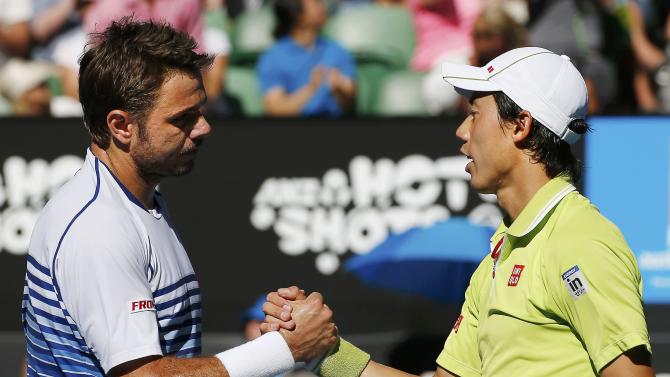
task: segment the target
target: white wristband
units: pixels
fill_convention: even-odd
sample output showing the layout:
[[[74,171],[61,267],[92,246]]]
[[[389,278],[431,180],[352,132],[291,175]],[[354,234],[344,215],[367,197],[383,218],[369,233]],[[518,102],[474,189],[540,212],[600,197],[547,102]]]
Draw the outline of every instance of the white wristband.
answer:
[[[279,332],[269,332],[256,339],[239,346],[215,355],[222,362],[230,377],[270,377],[287,371],[293,368],[295,363],[291,350],[284,339]]]

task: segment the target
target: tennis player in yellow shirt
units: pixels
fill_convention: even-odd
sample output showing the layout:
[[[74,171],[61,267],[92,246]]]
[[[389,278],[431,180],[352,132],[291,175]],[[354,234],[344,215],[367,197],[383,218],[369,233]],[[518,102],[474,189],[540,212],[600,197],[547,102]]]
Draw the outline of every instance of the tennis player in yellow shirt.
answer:
[[[583,78],[568,58],[538,47],[526,47],[504,53],[483,67],[448,64],[443,65],[443,78],[470,100],[470,113],[455,132],[464,143],[460,151],[470,159],[465,169],[471,176],[471,184],[479,193],[495,193],[507,216],[491,239],[491,254],[483,260],[471,278],[461,312],[437,360],[436,377],[504,376],[525,377],[560,376],[652,376],[650,343],[643,310],[641,276],[634,256],[618,228],[599,213],[598,209],[577,191],[573,184],[580,176],[580,165],[569,149],[588,129],[585,119],[588,105],[587,91]],[[371,361],[369,355],[341,338],[338,345],[314,365],[319,375],[326,377],[404,377],[410,375]],[[262,329],[288,331],[302,324],[291,319],[291,301],[305,296],[296,286],[270,294],[264,308],[269,317]]]

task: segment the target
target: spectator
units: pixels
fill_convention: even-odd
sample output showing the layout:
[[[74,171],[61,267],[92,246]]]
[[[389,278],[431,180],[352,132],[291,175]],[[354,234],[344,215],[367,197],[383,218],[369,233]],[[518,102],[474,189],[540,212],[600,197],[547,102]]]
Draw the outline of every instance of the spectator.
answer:
[[[12,103],[13,114],[19,116],[37,116],[49,114],[49,108],[51,96],[47,83],[54,72],[50,65],[40,62],[26,61],[14,58],[5,63],[0,70],[0,90]]]
[[[78,99],[78,80],[79,58],[83,53],[87,40],[87,33],[103,31],[113,21],[132,14],[136,20],[160,20],[168,22],[177,30],[187,32],[197,41],[199,52],[205,51],[203,24],[203,7],[200,0],[77,0],[75,9],[82,25],[67,28],[54,37],[50,54],[53,62],[57,67],[63,96],[52,99],[51,110],[54,116],[80,116],[82,112]],[[32,29],[47,36],[56,29],[55,25],[65,21],[66,25],[73,20],[73,16],[65,17],[66,9],[71,9],[72,0],[34,0],[48,3],[51,7],[47,7],[44,15],[37,16],[49,25],[35,25]],[[220,73],[223,60],[219,59],[215,65]],[[216,76],[209,76],[209,80],[216,80]],[[215,85],[209,85],[216,91]],[[56,11],[61,15],[55,16]],[[207,76],[204,81],[208,82]],[[223,69],[225,73],[225,63]]]
[[[32,14],[32,0],[0,0],[0,96],[10,101],[10,111],[17,115],[42,115],[48,107],[48,95],[45,100],[44,85],[50,75],[49,71],[41,64],[24,60],[28,54],[30,43],[29,21]]]
[[[205,89],[208,97],[207,114],[216,117],[220,117],[230,115],[231,111],[223,94],[224,83],[231,46],[226,30],[227,23],[226,18],[226,13],[223,0],[204,0],[204,11],[203,15],[204,21],[204,49],[207,53],[216,56],[211,67],[203,75]]]
[[[78,58],[83,52],[86,39],[86,35],[82,27],[82,14],[91,1],[87,0],[34,0],[34,14],[30,24],[30,29],[34,45],[32,52],[33,59],[42,60],[54,65],[54,83],[51,87],[50,93],[50,111],[52,116],[81,116],[83,112],[78,101],[77,82]]]
[[[32,2],[29,0],[0,0],[0,65],[5,63],[10,56],[21,57],[26,57],[27,55],[30,42],[30,36],[28,24],[32,11]]]
[[[315,116],[319,115],[340,116],[351,104],[356,92],[355,78],[355,66],[353,58],[345,49],[335,42],[319,36],[320,30],[327,20],[326,9],[320,0],[277,0],[274,5],[277,22],[275,30],[276,44],[261,56],[257,68],[266,114],[272,116]]]
[[[95,0],[84,16],[84,27],[87,32],[102,31],[113,21],[125,16],[133,15],[136,21],[147,20],[163,21],[168,23],[176,30],[189,33],[198,43],[200,51],[204,51],[202,11],[203,7],[200,0]]]
[[[417,43],[411,65],[414,70],[425,72],[430,72],[424,78],[422,90],[424,101],[430,113],[435,114],[456,112],[461,98],[452,87],[443,84],[441,69],[441,63],[446,61],[464,64],[468,62],[473,50],[472,31],[474,23],[481,9],[480,0],[407,0],[407,4],[413,19],[417,39]]]
[[[84,2],[80,0],[33,0],[34,4],[33,16],[29,25],[34,46],[32,52],[32,58],[53,61],[53,43],[55,38],[70,29],[81,26],[81,19],[78,11],[80,4]]]
[[[474,51],[471,60],[471,64],[478,66],[482,66],[496,57],[512,49],[527,46],[527,33],[524,27],[515,21],[502,6],[489,6],[484,9],[475,22],[473,31],[474,47]]]
[[[635,94],[639,109],[644,112],[657,112],[670,113],[670,51],[668,50],[670,38],[670,10],[666,2],[643,2],[629,1],[628,5],[629,23],[629,29],[631,40],[631,46],[635,57],[636,65],[633,82]],[[644,12],[646,7],[649,12]]]
[[[605,36],[603,32],[603,20],[599,0],[530,0],[529,5],[530,16],[529,23],[530,44],[534,46],[541,46],[560,54],[568,55],[585,79],[589,95],[589,114],[598,113],[614,102],[618,89],[617,75],[616,68],[612,62],[605,58],[601,52],[604,46]]]

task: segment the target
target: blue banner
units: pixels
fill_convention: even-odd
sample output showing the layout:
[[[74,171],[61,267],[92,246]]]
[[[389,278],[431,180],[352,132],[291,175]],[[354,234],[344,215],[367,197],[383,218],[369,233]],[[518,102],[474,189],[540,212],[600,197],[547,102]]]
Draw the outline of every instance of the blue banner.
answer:
[[[643,296],[646,303],[670,303],[670,224],[668,220],[670,209],[670,117],[599,117],[589,120],[594,132],[586,137],[585,156],[586,164],[584,174],[586,195],[598,206],[602,213],[618,225],[636,255],[642,275],[644,290]]]

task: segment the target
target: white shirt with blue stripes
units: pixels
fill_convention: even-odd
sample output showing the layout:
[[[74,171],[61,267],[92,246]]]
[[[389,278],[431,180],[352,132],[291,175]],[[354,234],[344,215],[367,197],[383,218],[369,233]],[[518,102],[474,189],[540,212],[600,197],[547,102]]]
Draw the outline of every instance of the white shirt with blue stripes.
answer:
[[[201,350],[201,307],[198,283],[188,257],[176,233],[162,197],[156,192],[155,197],[156,209],[146,209],[89,150],[83,168],[54,195],[45,207],[34,229],[30,243],[22,307],[23,326],[27,342],[28,375],[65,376],[102,376],[114,367],[128,361],[153,355],[197,356]]]

